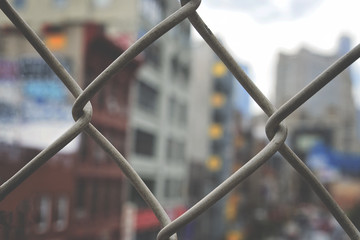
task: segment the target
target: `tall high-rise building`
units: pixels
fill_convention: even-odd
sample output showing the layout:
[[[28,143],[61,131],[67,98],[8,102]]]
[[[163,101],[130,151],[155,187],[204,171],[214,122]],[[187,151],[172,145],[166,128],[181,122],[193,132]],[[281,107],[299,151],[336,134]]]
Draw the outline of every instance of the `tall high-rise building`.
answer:
[[[355,107],[352,92],[352,83],[349,68],[340,74],[286,119],[285,121],[289,128],[289,138],[293,147],[302,155],[306,152],[315,140],[320,138],[329,144],[334,148],[341,151],[356,151],[356,130]],[[279,56],[277,69],[276,94],[275,102],[278,107],[283,104],[297,93],[334,62],[349,48],[348,43],[342,40],[337,53],[333,54],[319,54],[303,48],[297,54],[287,54],[281,53]]]
[[[190,181],[189,191],[190,193],[190,203],[194,204],[211,191],[227,178],[232,173],[232,169],[237,165],[234,158],[238,156],[235,149],[240,145],[235,146],[235,138],[237,137],[238,127],[242,128],[241,120],[244,114],[248,114],[248,94],[240,88],[242,88],[228,69],[210,48],[206,43],[196,43],[193,48],[192,57],[192,62],[196,67],[192,72],[191,92],[190,121],[191,121],[190,130],[194,135],[189,135],[188,140],[189,144],[188,155],[191,160]],[[228,200],[229,194],[200,216],[198,221],[194,221],[193,225],[194,239],[239,239],[233,236],[241,236],[242,226],[236,225],[236,231],[233,231],[235,226],[229,226],[230,219],[226,212],[230,205],[234,206],[238,203],[230,204]],[[233,216],[237,216],[236,209],[234,208]],[[212,233],[207,230],[212,228]],[[241,99],[246,100],[241,103]]]
[[[305,161],[308,151],[313,147],[316,142],[320,141],[339,151],[348,152],[358,152],[357,139],[356,112],[352,92],[352,84],[350,70],[346,69],[299,108],[285,119],[285,123],[288,127],[288,142],[290,146],[301,159]],[[325,54],[316,53],[307,49],[303,48],[294,54],[287,54],[281,53],[278,59],[276,85],[276,93],[275,102],[277,107],[282,105],[307,85],[334,62],[349,49],[349,42],[344,37],[340,43],[338,52]],[[287,195],[282,198],[290,201],[307,200],[311,191],[303,182],[295,180],[294,175],[284,169],[284,174],[289,177],[284,188]],[[288,168],[288,164],[283,167]]]

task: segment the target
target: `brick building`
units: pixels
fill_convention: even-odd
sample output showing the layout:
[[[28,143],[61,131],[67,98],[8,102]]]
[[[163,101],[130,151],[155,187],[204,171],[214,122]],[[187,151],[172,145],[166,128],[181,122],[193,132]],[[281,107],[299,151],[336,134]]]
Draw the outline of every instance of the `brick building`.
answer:
[[[6,239],[77,239],[119,239],[121,235],[120,222],[122,208],[125,200],[125,181],[122,172],[116,165],[95,142],[83,133],[72,142],[68,148],[58,153],[3,200],[0,204],[0,237]],[[135,72],[141,61],[137,59],[126,66],[124,70],[112,77],[104,88],[92,99],[93,113],[92,122],[122,154],[126,154],[126,144],[129,109],[129,95]],[[105,36],[101,27],[91,24],[85,24],[74,29],[70,26],[48,26],[43,30],[44,38],[56,35],[61,38],[72,38],[71,33],[81,32],[83,50],[84,62],[84,78],[79,81],[86,85],[90,83],[99,73],[124,51],[125,43],[121,40],[112,40]],[[43,149],[27,140],[21,138],[30,138],[21,134],[12,139],[2,134],[0,167],[1,184],[5,181]],[[31,62],[27,59],[26,64],[18,64],[14,75],[19,76],[10,80],[8,75],[1,80],[2,84],[18,82],[22,84],[9,84],[14,91],[18,91],[26,97],[26,85],[31,84],[31,97],[38,101],[37,90],[46,95],[42,85],[55,80],[48,74],[31,73],[22,69],[47,69],[39,66],[27,68]],[[33,128],[35,123],[44,123],[50,127],[48,134],[52,134],[58,125],[51,126],[58,118],[51,116],[45,119],[35,119],[21,113],[15,121],[2,119],[2,126],[13,125],[17,122]],[[7,107],[7,111],[13,107],[25,105],[25,102],[17,102],[10,99],[2,104]],[[46,110],[47,103],[54,104],[53,93],[49,99],[40,99],[41,106]],[[68,110],[67,114],[71,114],[71,105],[63,107]],[[70,97],[66,95],[61,99],[67,102]],[[71,124],[67,118],[62,118],[61,121]],[[67,53],[65,45],[63,51],[58,53]],[[11,36],[19,42],[24,41]],[[36,141],[37,136],[30,136]],[[40,131],[39,135],[45,134]]]

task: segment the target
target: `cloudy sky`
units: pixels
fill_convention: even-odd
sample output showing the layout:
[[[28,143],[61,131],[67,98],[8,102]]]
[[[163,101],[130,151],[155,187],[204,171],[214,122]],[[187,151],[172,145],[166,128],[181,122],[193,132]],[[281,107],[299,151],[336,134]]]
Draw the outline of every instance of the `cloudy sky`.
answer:
[[[273,90],[277,57],[279,52],[293,53],[304,46],[319,53],[330,54],[336,50],[340,36],[345,35],[350,37],[354,46],[360,42],[360,32],[358,24],[360,20],[360,0],[354,0],[240,0],[203,0],[198,12],[213,32],[224,42],[226,46],[239,61],[247,64],[250,70],[250,76],[265,94],[272,99],[274,94]],[[360,64],[358,59],[353,68],[360,74]],[[194,34],[194,38],[199,39],[198,35]]]

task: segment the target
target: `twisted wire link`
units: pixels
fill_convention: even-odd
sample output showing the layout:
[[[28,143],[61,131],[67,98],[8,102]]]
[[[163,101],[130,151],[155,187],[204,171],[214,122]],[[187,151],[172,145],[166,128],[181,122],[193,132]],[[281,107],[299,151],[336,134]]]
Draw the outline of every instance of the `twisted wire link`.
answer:
[[[185,225],[197,217],[209,208],[228,193],[249,176],[268,160],[281,146],[284,142],[286,138],[287,134],[287,129],[283,126],[281,126],[279,131],[275,135],[273,139],[255,156],[212,191],[211,192],[183,214],[161,230],[156,238],[159,240],[163,240],[168,238],[172,234]]]
[[[351,239],[360,239],[360,235],[357,229],[312,172],[303,162],[285,143],[287,135],[287,129],[282,121],[356,60],[360,57],[360,49],[359,45],[337,61],[315,79],[307,86],[277,110],[239,66],[230,54],[221,44],[202,20],[196,11],[202,0],[182,0],[180,8],[153,28],[131,46],[105,69],[88,87],[83,90],[48,49],[36,34],[26,23],[6,0],[0,0],[0,8],[26,38],[68,89],[75,98],[72,112],[75,122],[67,131],[30,161],[7,181],[0,186],[0,201],[4,199],[7,195],[72,140],[82,132],[86,132],[117,164],[124,174],[153,211],[163,228],[159,232],[157,239],[177,239],[176,232],[205,211],[228,193],[260,167],[276,152],[280,152],[287,161],[308,183],[346,232]],[[92,110],[90,100],[106,83],[111,77],[122,69],[140,53],[167,32],[188,17],[193,26],[254,100],[269,117],[265,130],[270,142],[257,154],[206,196],[182,215],[172,222],[164,209],[136,172],[117,149],[91,124]]]

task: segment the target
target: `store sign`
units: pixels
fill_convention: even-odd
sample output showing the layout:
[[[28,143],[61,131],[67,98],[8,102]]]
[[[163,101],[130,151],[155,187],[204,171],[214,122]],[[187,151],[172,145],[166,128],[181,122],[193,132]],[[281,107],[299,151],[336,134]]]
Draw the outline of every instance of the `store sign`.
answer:
[[[39,57],[24,57],[17,61],[0,60],[0,141],[10,144],[18,144],[35,148],[43,148],[53,141],[72,125],[74,120],[72,119],[71,112],[72,103],[70,101],[70,93],[63,84],[52,71],[45,61]],[[68,71],[70,71],[70,61],[66,60],[61,60],[61,62]],[[74,151],[76,144],[70,144],[62,151]]]

